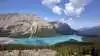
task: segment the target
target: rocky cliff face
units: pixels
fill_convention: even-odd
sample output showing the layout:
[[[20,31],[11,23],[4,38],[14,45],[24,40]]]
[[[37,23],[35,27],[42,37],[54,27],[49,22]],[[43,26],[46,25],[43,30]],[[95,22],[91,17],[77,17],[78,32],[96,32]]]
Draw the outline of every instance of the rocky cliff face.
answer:
[[[13,13],[9,13],[7,14],[0,14],[0,27],[4,29],[2,30],[9,30],[11,34],[9,35],[13,36],[17,36],[20,35],[18,36],[23,35],[28,35],[32,37],[33,36],[41,36],[39,37],[43,36],[41,37],[48,36],[52,36],[57,35],[56,31],[53,29],[53,25],[46,21],[35,15],[31,14],[25,14]]]
[[[55,21],[56,22],[49,22],[54,25],[55,30],[60,33],[65,35],[69,35],[76,34],[76,31],[74,30],[66,23],[59,22]]]

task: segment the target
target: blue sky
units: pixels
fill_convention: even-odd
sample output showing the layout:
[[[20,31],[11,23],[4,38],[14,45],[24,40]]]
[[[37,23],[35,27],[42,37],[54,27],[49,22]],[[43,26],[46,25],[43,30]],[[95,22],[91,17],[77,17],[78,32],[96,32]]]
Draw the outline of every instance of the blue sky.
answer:
[[[75,3],[73,3],[73,0],[54,0],[56,1],[52,0],[51,1],[47,0],[49,1],[43,0],[0,0],[0,13],[16,12],[20,12],[19,11],[21,12],[34,13],[38,15],[42,18],[45,18],[49,20],[60,20],[64,19],[68,20],[66,21],[72,28],[77,29],[83,27],[89,27],[93,26],[100,25],[100,0],[92,0],[92,2],[88,4],[86,4],[88,0],[85,1],[85,3],[82,3],[87,5],[83,6],[80,4],[82,2],[77,2],[80,0],[75,0],[78,4],[79,5],[81,6],[77,7],[77,3],[76,5],[71,5]],[[78,13],[74,11],[73,13],[72,10],[73,12],[72,8],[73,9],[79,10],[78,9],[81,8],[83,9],[78,11],[81,11]],[[47,1],[43,3],[42,3],[43,1]],[[54,10],[52,9],[53,7],[54,9]],[[67,4],[66,6],[64,5]],[[77,8],[74,7],[76,6]],[[70,5],[68,5],[69,3]],[[78,16],[80,17],[77,17]]]

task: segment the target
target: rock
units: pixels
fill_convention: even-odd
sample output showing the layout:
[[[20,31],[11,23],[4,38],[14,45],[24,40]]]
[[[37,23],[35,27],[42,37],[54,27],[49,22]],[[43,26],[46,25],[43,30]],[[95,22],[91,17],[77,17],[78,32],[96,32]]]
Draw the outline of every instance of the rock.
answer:
[[[10,53],[7,49],[6,51],[2,51],[0,52],[0,56],[18,56],[19,54],[19,50],[11,50]]]
[[[70,35],[74,34],[75,31],[72,29],[71,28],[67,23],[65,23],[54,21],[56,22],[49,22],[54,25],[55,30],[60,33],[66,35]]]
[[[38,16],[32,14],[28,14],[14,13],[10,13],[6,14],[0,14],[0,27],[1,27],[5,30],[10,30],[11,32],[10,36],[14,36],[12,37],[17,36],[19,36],[17,37],[27,35],[28,37],[31,36],[31,37],[34,36],[42,37],[51,36],[56,36],[57,34],[55,30],[53,29],[53,25],[46,21],[42,19]]]
[[[20,56],[56,56],[57,52],[56,54],[56,51],[47,49],[38,49],[40,50],[35,51],[37,50],[22,50],[20,54],[22,55]]]
[[[34,50],[13,50],[7,51],[9,50],[3,51],[0,52],[0,56],[20,56],[18,55],[23,56],[56,56],[57,54],[58,53],[54,50],[46,49],[40,49],[36,51],[36,49],[32,49]]]

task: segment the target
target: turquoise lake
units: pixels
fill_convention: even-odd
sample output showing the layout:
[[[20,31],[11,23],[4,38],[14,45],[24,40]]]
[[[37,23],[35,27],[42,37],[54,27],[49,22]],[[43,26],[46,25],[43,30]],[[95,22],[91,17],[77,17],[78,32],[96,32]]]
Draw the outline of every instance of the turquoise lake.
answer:
[[[48,37],[42,38],[38,37],[34,38],[36,37],[32,38],[23,38],[15,39],[13,43],[11,44],[20,44],[33,45],[53,45],[58,43],[65,42],[66,40],[66,42],[71,40],[71,39],[75,40],[79,42],[83,42],[82,37],[81,36],[73,35],[62,35],[64,36],[60,36]]]

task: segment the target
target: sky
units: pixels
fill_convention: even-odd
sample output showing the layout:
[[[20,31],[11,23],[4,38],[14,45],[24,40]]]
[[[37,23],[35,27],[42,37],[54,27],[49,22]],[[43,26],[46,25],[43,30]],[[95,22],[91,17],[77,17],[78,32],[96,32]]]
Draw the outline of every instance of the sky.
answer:
[[[53,20],[57,20],[68,24],[74,29],[77,29],[87,27],[91,27],[95,26],[100,25],[100,5],[99,7],[100,3],[100,0],[0,0],[0,13],[4,13],[15,12],[30,13],[32,13],[37,15],[46,20],[51,20],[49,21]]]

